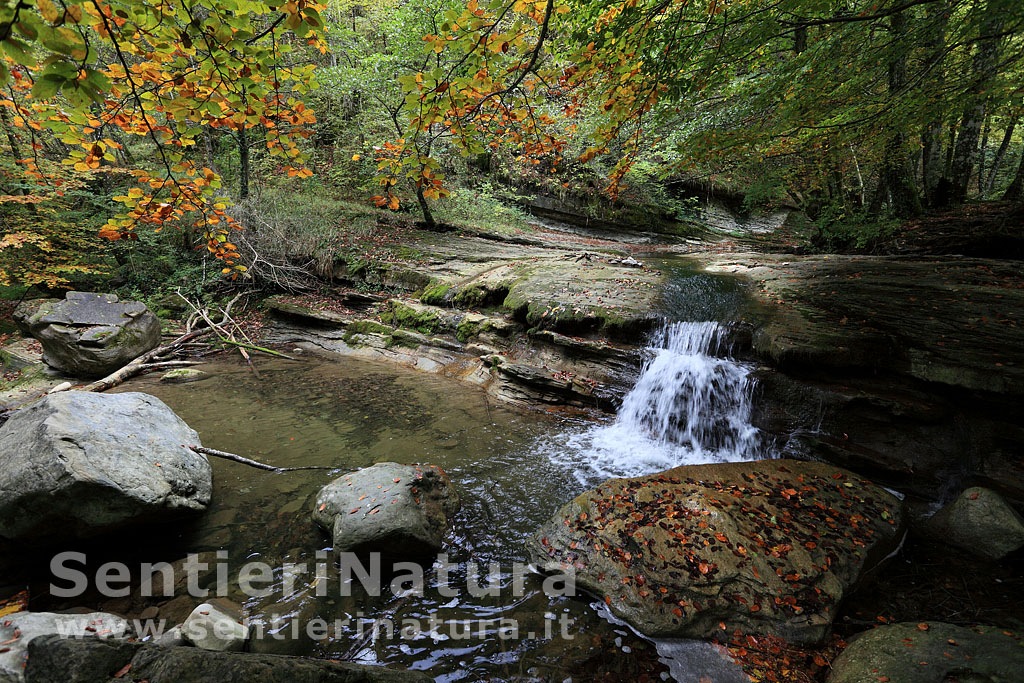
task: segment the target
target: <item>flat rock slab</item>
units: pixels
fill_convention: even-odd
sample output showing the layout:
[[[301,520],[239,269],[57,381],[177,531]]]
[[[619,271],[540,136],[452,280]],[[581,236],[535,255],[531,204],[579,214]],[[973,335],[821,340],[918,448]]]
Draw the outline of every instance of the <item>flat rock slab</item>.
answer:
[[[25,680],[31,683],[94,683],[122,680],[156,683],[206,683],[213,681],[276,683],[382,683],[427,682],[433,680],[423,673],[400,671],[378,666],[368,666],[351,663],[261,654],[214,652],[188,647],[165,647],[160,645],[121,641],[105,641],[93,638],[77,640],[48,636],[36,639],[30,646]]]
[[[938,622],[902,623],[881,626],[858,637],[833,661],[828,683],[873,683],[879,681],[926,683],[940,683],[951,680],[1005,682],[1021,680],[1024,669],[1024,635],[994,626],[977,626],[966,628]]]
[[[372,550],[394,555],[431,553],[439,550],[451,518],[460,508],[459,498],[447,476],[439,467],[428,465],[408,465],[384,462],[338,478],[322,489],[317,496],[312,517],[322,527],[332,533],[335,549],[343,551]]]
[[[89,536],[119,528],[156,521],[175,514],[205,510],[212,492],[211,468],[206,458],[184,446],[201,445],[197,433],[156,397],[140,393],[101,394],[71,391],[50,395],[16,413],[0,427],[0,450],[4,455],[4,465],[0,470],[0,537],[33,543]]]
[[[779,460],[713,465],[685,466],[643,477],[611,480],[568,503],[526,543],[532,562],[553,572],[573,568],[578,586],[602,596],[612,613],[648,636],[703,638],[734,629],[753,634],[772,634],[797,643],[817,643],[828,635],[836,607],[863,574],[894,550],[901,537],[901,502],[891,494],[845,470],[818,463]]]

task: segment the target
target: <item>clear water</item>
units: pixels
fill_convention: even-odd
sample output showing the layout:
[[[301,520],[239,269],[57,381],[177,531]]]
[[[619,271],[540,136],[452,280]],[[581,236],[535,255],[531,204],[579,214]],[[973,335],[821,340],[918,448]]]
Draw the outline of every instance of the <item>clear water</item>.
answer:
[[[575,674],[631,679],[641,672],[664,672],[653,645],[624,628],[601,619],[589,596],[548,598],[537,575],[527,579],[523,596],[513,597],[509,589],[513,564],[523,562],[522,542],[561,506],[587,488],[569,465],[551,461],[536,443],[556,443],[559,435],[574,428],[564,418],[495,404],[480,389],[441,377],[384,364],[347,358],[310,357],[300,362],[258,359],[259,379],[235,360],[220,360],[206,366],[212,378],[191,384],[165,385],[152,376],[132,380],[117,391],[142,391],[158,396],[199,432],[204,445],[280,466],[329,465],[338,470],[273,474],[211,457],[215,491],[209,511],[193,523],[152,530],[151,538],[129,547],[119,543],[100,557],[92,547],[89,558],[126,560],[127,553],[144,562],[172,561],[190,552],[226,550],[230,563],[230,598],[243,604],[251,621],[274,614],[326,620],[391,617],[399,625],[403,619],[436,617],[450,621],[515,619],[522,633],[535,632],[537,638],[503,642],[493,637],[458,640],[442,631],[435,637],[357,640],[355,624],[330,631],[327,641],[288,640],[277,652],[361,661],[426,671],[438,680],[563,680]],[[313,574],[300,577],[292,594],[282,595],[284,576],[277,571],[268,598],[246,598],[233,581],[242,563],[258,560],[277,567],[286,562],[314,564],[316,551],[330,547],[330,537],[315,526],[310,516],[316,492],[334,477],[378,461],[426,462],[442,467],[456,484],[463,504],[445,549],[454,565],[448,584],[461,592],[454,598],[442,594],[435,568],[427,570],[425,595],[405,597],[386,591],[376,598],[357,589],[349,597],[332,587],[321,597],[310,586]],[[499,597],[473,597],[466,591],[468,560],[483,564],[496,563],[503,590]],[[572,619],[572,640],[545,637],[545,624],[563,614]]]

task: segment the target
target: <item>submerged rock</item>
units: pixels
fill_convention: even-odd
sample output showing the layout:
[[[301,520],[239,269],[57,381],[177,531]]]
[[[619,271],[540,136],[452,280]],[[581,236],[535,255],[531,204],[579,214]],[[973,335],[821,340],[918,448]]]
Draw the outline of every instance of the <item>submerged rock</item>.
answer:
[[[116,295],[81,292],[68,292],[63,300],[46,300],[30,302],[19,307],[14,314],[15,322],[27,333],[39,340],[43,348],[43,359],[49,366],[76,376],[85,377],[102,377],[118,369],[159,344],[161,336],[160,322],[143,303],[135,301],[121,302]]]
[[[168,372],[161,376],[160,381],[166,383],[186,383],[198,381],[208,377],[208,373],[194,368],[179,368]]]
[[[92,635],[99,639],[124,637],[128,631],[128,623],[122,618],[107,613],[63,614],[40,612],[19,612],[4,616],[0,622],[0,642],[4,643],[0,657],[0,680],[6,683],[24,680],[25,665],[30,645],[35,639],[55,634],[58,639],[77,638]],[[51,681],[70,680],[62,678],[52,678]]]
[[[207,459],[184,446],[200,444],[198,434],[157,398],[143,393],[102,394],[87,392],[66,392],[50,395],[13,415],[0,429],[0,448],[5,460],[0,472],[0,536],[12,540],[38,541],[84,537],[130,525],[156,521],[174,513],[204,510],[210,499],[212,487],[211,469]]]
[[[783,460],[687,466],[637,478],[611,480],[569,502],[526,543],[531,561],[554,572],[573,567],[577,586],[601,595],[613,613],[647,636],[709,637],[725,629],[776,635],[796,643],[816,643],[827,636],[838,604],[865,573],[893,551],[901,538],[901,503],[893,495],[845,470],[818,463]]]
[[[384,462],[338,478],[322,489],[317,496],[313,513],[314,520],[323,528],[332,533],[336,551],[373,550],[395,555],[437,552],[441,548],[443,536],[452,517],[460,508],[459,497],[447,476],[439,467],[428,465],[408,465]]]
[[[833,661],[828,683],[865,683],[878,681],[936,683],[952,680],[993,682],[1019,680],[1024,669],[1024,645],[1022,635],[996,627],[980,626],[966,628],[938,622],[917,623],[903,623],[881,626],[858,637]]]
[[[1000,496],[992,490],[981,487],[974,487],[965,490],[953,501],[938,511],[926,524],[927,532],[939,540],[991,560],[998,560],[1024,546],[1024,519]]]
[[[208,651],[189,647],[164,647],[160,645],[123,641],[117,642],[88,638],[79,640],[48,636],[34,640],[30,646],[25,678],[30,683],[93,683],[118,679],[128,674],[123,680],[144,681],[151,683],[205,683],[209,681],[258,681],[262,683],[373,683],[426,682],[432,679],[425,674],[343,662],[270,655]]]

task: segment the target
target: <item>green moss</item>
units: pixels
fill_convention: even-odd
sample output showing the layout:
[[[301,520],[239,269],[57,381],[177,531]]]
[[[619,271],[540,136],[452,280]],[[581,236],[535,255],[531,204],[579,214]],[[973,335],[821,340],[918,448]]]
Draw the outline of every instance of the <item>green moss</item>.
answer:
[[[445,327],[444,323],[435,312],[427,310],[417,310],[411,307],[396,303],[391,310],[391,321],[397,327],[401,327],[418,331],[423,334],[443,332]]]
[[[456,336],[461,342],[465,343],[469,339],[479,334],[484,326],[479,321],[466,319],[459,323],[456,330]]]
[[[480,285],[474,285],[461,290],[454,296],[453,301],[456,305],[462,308],[479,308],[486,304],[489,298],[489,293],[487,289]]]
[[[358,337],[359,335],[372,334],[381,334],[389,337],[394,330],[392,327],[372,320],[364,319],[350,322],[346,327],[342,339],[345,343],[351,346],[358,346],[362,345]]]
[[[434,280],[425,288],[420,298],[421,303],[432,305],[440,305],[446,303],[446,297],[448,293],[452,288],[451,284],[446,283]]]
[[[346,332],[353,334],[365,334],[372,333],[388,335],[392,332],[393,328],[373,320],[364,319],[353,321],[346,326]]]

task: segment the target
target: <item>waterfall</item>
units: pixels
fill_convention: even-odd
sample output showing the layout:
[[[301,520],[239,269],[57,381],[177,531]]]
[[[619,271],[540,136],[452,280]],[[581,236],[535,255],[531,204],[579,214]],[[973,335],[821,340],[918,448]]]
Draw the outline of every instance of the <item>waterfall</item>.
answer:
[[[633,389],[626,395],[614,422],[571,435],[560,453],[551,451],[556,460],[570,459],[599,477],[640,475],[685,464],[747,460],[759,457],[761,448],[758,431],[750,424],[752,384],[749,368],[731,359],[728,353],[727,330],[715,322],[678,322],[669,324],[652,337],[647,360]]]

